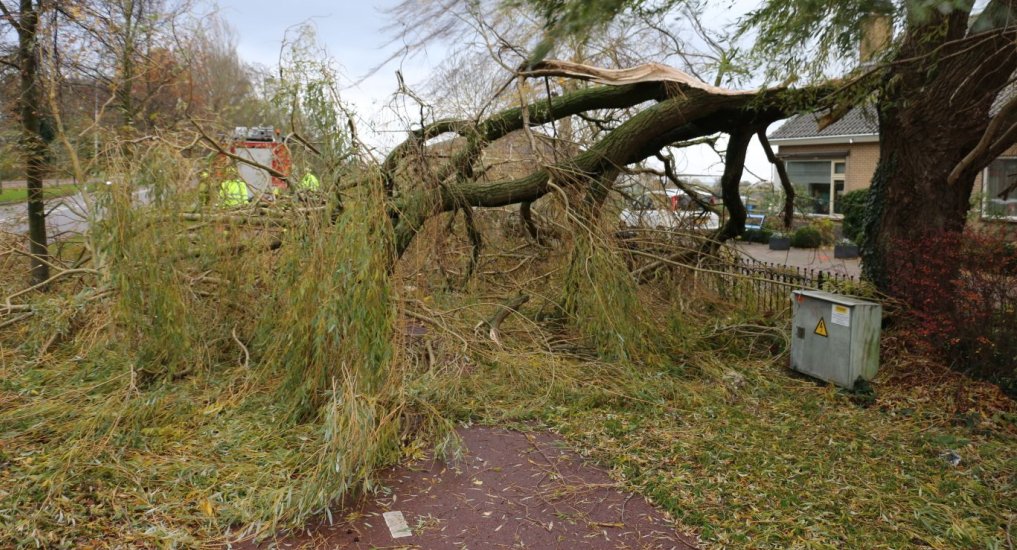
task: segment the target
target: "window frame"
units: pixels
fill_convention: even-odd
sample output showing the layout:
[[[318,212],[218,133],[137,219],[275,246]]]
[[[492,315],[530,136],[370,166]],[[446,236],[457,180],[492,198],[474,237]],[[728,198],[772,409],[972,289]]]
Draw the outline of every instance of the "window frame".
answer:
[[[806,217],[819,217],[835,219],[843,219],[843,214],[835,213],[836,205],[836,188],[838,183],[845,185],[843,193],[847,192],[846,180],[848,159],[847,157],[839,157],[831,159],[788,159],[784,161],[785,165],[796,162],[809,163],[821,163],[825,162],[829,163],[829,198],[828,213],[805,212]],[[836,173],[837,164],[843,164],[845,170],[841,173]]]
[[[998,156],[988,165],[982,170],[981,187],[981,197],[979,211],[979,218],[983,221],[1013,223],[1017,222],[1017,215],[1013,215],[993,216],[986,213],[990,195],[988,190],[989,182],[989,173],[991,164],[997,161],[1013,161],[1017,162],[1017,156],[1013,155]],[[1015,190],[1012,195],[1017,197],[1017,190]]]

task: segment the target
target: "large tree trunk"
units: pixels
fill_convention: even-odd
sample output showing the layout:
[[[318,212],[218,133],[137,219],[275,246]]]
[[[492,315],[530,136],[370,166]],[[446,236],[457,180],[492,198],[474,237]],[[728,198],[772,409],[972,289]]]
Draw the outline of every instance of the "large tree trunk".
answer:
[[[401,256],[425,221],[436,214],[467,206],[494,207],[537,200],[555,187],[589,187],[612,179],[612,172],[653,155],[672,143],[743,127],[755,128],[787,116],[792,106],[811,100],[822,87],[803,90],[769,89],[752,94],[729,95],[694,89],[683,90],[634,115],[584,152],[550,166],[543,166],[524,177],[488,182],[459,180],[440,186],[414,189],[395,198],[390,209],[395,226],[397,253]],[[645,101],[643,85],[589,89],[559,99],[562,107],[578,101],[609,97],[614,102],[636,104]],[[481,134],[489,133],[495,138],[522,127],[521,119],[505,122],[515,110],[510,110],[489,119],[499,123],[493,126],[486,122],[481,125]],[[541,111],[534,109],[531,113],[531,125],[542,119]],[[442,122],[448,131],[455,131],[454,124]],[[590,198],[594,204],[598,202],[598,189]],[[390,159],[386,164],[393,166],[399,161]],[[562,117],[568,110],[555,111]],[[401,154],[401,145],[392,155]],[[420,135],[431,135],[428,128]]]
[[[39,15],[37,7],[33,6],[33,0],[20,0],[21,17],[16,26],[19,35],[18,60],[20,75],[20,87],[19,108],[22,127],[22,139],[23,157],[25,162],[28,198],[28,220],[31,258],[31,280],[34,285],[49,279],[47,236],[43,194],[43,181],[46,159],[46,145],[42,133],[42,107],[41,82],[38,74],[37,37]]]
[[[897,60],[914,60],[891,66],[878,105],[881,142],[879,163],[872,183],[865,226],[864,267],[866,276],[885,292],[894,293],[891,283],[896,261],[924,252],[917,245],[929,234],[964,231],[975,177],[998,153],[998,148],[967,162],[990,126],[993,103],[1017,68],[1017,52],[1014,48],[1012,33],[1001,31],[992,36],[968,35],[968,15],[959,11],[953,14],[936,17],[922,25],[911,27],[897,56]]]

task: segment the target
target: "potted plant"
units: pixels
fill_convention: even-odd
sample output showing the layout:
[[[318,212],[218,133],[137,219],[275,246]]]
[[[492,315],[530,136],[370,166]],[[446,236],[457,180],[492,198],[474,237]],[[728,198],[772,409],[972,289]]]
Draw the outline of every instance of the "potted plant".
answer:
[[[858,245],[848,239],[841,239],[835,244],[834,251],[834,257],[838,259],[853,259],[859,257],[859,249]]]
[[[786,250],[790,250],[791,244],[790,236],[781,232],[775,232],[770,236],[769,243],[769,249],[781,251]]]

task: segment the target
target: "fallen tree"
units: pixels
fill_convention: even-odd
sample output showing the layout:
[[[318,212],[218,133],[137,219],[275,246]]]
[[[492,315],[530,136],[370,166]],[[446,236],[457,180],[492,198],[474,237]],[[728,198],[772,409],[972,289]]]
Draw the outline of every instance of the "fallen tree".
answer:
[[[829,85],[800,88],[777,87],[755,91],[735,91],[709,86],[680,71],[655,65],[623,71],[606,71],[576,64],[548,61],[518,75],[524,77],[564,76],[607,83],[501,111],[482,121],[441,120],[412,133],[408,139],[393,150],[381,166],[391,198],[389,210],[395,230],[397,254],[403,254],[428,218],[464,207],[495,207],[534,202],[556,188],[590,188],[596,184],[611,188],[621,168],[658,156],[666,148],[697,138],[722,133],[731,135],[723,184],[725,204],[731,217],[714,238],[720,243],[744,232],[745,211],[737,189],[742,174],[745,152],[750,137],[772,123],[804,108],[812,109],[836,87]],[[632,108],[648,102],[653,104],[635,113],[583,151],[563,160],[542,164],[525,176],[488,182],[473,176],[474,166],[484,148],[511,133],[598,110]],[[444,164],[430,171],[430,184],[402,181],[396,167],[414,151],[424,151],[427,141],[453,133],[466,141]]]

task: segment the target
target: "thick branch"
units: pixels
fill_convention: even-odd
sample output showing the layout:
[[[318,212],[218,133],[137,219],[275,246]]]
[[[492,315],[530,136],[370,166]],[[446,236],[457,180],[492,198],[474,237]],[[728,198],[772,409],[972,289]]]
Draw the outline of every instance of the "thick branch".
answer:
[[[743,172],[747,149],[754,131],[750,128],[739,128],[730,134],[725,159],[725,168],[721,181],[723,202],[730,215],[715,239],[718,244],[730,239],[736,237],[744,232],[747,213],[746,209],[741,199],[739,188]]]
[[[695,204],[705,211],[716,213],[715,208],[701,198],[700,194],[686,185],[678,176],[674,169],[673,158],[659,153],[655,155],[664,165],[664,175],[670,181],[679,189],[683,191]]]
[[[643,83],[623,86],[606,86],[582,89],[548,100],[538,100],[526,106],[525,110],[528,117],[524,116],[524,108],[518,107],[503,110],[479,124],[462,120],[441,120],[414,132],[409,138],[394,149],[385,160],[382,167],[387,186],[394,186],[394,173],[399,161],[414,149],[422,146],[423,142],[446,133],[454,133],[474,139],[479,143],[488,143],[522,128],[526,117],[530,126],[536,126],[592,110],[631,107],[650,100],[660,101],[669,96],[666,87],[658,83]]]
[[[617,85],[652,82],[677,84],[688,88],[701,90],[715,95],[754,95],[756,91],[747,91],[733,90],[709,85],[697,78],[678,69],[657,63],[650,63],[623,69],[606,69],[562,60],[547,60],[536,64],[531,69],[520,73],[527,77],[566,77],[595,82],[600,84]]]
[[[801,90],[769,89],[754,95],[717,95],[698,90],[689,90],[684,96],[672,98],[650,107],[632,117],[585,152],[565,161],[536,171],[525,177],[488,183],[468,181],[431,189],[419,189],[398,198],[392,205],[392,214],[396,224],[397,251],[400,255],[406,249],[419,229],[429,217],[464,205],[494,207],[535,200],[551,190],[550,182],[563,187],[591,183],[606,172],[643,160],[672,143],[724,131],[737,133],[743,128],[756,129],[788,115],[789,106],[815,97],[817,89]]]
[[[787,172],[785,163],[775,155],[766,135],[765,129],[761,129],[757,132],[757,136],[769,162],[774,165],[783,189],[785,197],[785,202],[783,214],[783,224],[786,229],[790,229],[792,225],[794,208],[795,192],[791,181]]]
[[[521,294],[505,304],[499,305],[497,312],[491,317],[477,324],[474,331],[478,331],[486,325],[489,330],[489,336],[496,344],[501,345],[500,332],[500,325],[511,313],[515,312],[529,300],[529,296]]]
[[[978,143],[951,171],[947,179],[949,185],[956,185],[967,172],[978,171],[990,162],[1000,153],[1012,144],[1017,126],[1014,116],[1017,112],[1017,95],[1008,100],[997,115],[992,118]],[[1009,127],[1000,133],[1004,123],[1008,123]]]
[[[545,244],[542,236],[532,216],[532,202],[528,201],[525,201],[520,204],[520,217],[524,227],[528,234],[537,244],[541,245]]]

